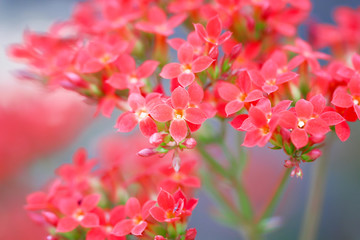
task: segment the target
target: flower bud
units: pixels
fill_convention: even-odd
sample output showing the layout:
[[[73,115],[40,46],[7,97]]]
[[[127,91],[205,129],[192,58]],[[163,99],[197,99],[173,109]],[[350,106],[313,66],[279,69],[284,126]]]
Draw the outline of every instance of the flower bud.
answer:
[[[308,154],[308,155],[312,161],[316,160],[318,158],[322,155],[322,151],[319,149],[315,149],[311,150]]]
[[[149,139],[150,144],[151,144],[155,146],[157,146],[161,144],[162,143],[164,138],[162,133],[157,133],[159,132],[152,134]]]
[[[185,240],[195,240],[195,238],[197,234],[197,230],[194,228],[190,228],[192,229],[188,229],[186,232]]]
[[[292,161],[288,160],[285,160],[284,167],[286,168],[290,168],[294,166]]]
[[[176,152],[173,157],[173,160],[172,165],[174,169],[175,172],[179,172],[180,169],[181,159]]]
[[[218,48],[219,47],[215,46],[211,48],[209,52],[209,57],[210,57],[215,60],[218,58],[219,52]]]
[[[136,154],[139,156],[144,157],[148,157],[153,155],[157,153],[154,149],[155,148],[145,148],[141,150]]]
[[[189,149],[193,149],[197,144],[196,140],[193,138],[190,138],[186,139],[183,143],[183,145],[187,147]]]

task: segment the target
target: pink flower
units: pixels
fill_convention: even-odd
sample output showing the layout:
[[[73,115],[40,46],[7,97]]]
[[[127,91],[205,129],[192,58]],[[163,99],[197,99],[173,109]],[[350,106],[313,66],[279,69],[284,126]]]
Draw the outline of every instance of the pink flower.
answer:
[[[96,194],[92,194],[85,197],[80,201],[75,198],[64,199],[60,202],[59,207],[60,211],[66,216],[60,219],[58,223],[56,228],[57,232],[69,232],[75,229],[79,224],[85,228],[93,228],[99,226],[99,218],[96,214],[91,212],[97,205],[100,199],[100,195]]]
[[[350,94],[348,93],[347,88],[343,87],[339,87],[334,91],[333,98],[331,102],[333,104],[338,107],[343,108],[353,108],[359,120],[360,118],[360,76],[356,75],[354,75],[348,84],[348,88],[350,92]]]
[[[225,111],[228,116],[240,110],[244,107],[244,104],[258,100],[263,97],[263,93],[259,90],[251,90],[251,82],[247,71],[241,71],[236,81],[236,85],[230,83],[224,82],[219,85],[219,93],[222,98],[228,102],[225,107]]]
[[[200,38],[204,41],[216,46],[222,44],[230,38],[232,34],[230,31],[226,31],[225,33],[221,34],[222,28],[222,23],[219,17],[215,16],[209,20],[207,24],[206,29],[200,24],[194,24],[195,29]]]
[[[156,121],[163,122],[171,121],[169,130],[171,135],[177,143],[178,143],[185,139],[187,135],[188,131],[188,122],[194,124],[202,124],[207,118],[206,114],[202,110],[198,108],[189,106],[190,99],[188,91],[181,87],[177,87],[172,93],[171,99],[171,104],[160,104],[151,109],[150,114]]]
[[[181,63],[170,63],[165,65],[161,71],[160,76],[167,79],[178,78],[179,83],[184,87],[188,86],[194,81],[195,77],[194,73],[198,73],[203,71],[211,65],[214,60],[207,56],[201,56],[195,59],[194,58],[194,49],[192,45],[188,43],[184,43],[178,50],[178,58]]]
[[[150,117],[149,113],[152,107],[157,103],[161,102],[159,94],[153,93],[146,96],[146,98],[136,93],[132,93],[128,99],[128,103],[131,109],[131,110],[123,113],[119,117],[115,126],[120,132],[129,132],[133,130],[139,122],[140,129],[144,136],[150,137],[153,133],[157,132],[157,128],[156,124],[152,118]]]
[[[134,26],[138,29],[142,31],[150,33],[154,33],[165,36],[169,36],[169,35],[173,34],[173,29],[182,23],[186,18],[186,14],[179,14],[174,16],[167,20],[167,18],[165,12],[160,8],[156,6],[154,6],[149,9],[148,14],[148,21],[143,21],[139,22]]]
[[[330,56],[326,54],[319,52],[317,52],[313,51],[312,47],[305,41],[299,38],[298,37],[295,41],[295,46],[290,45],[286,45],[284,48],[289,51],[296,53],[298,53],[303,59],[307,61],[312,69],[313,70],[317,70],[320,68],[320,64],[318,63],[318,59],[322,59],[326,60],[330,58]]]
[[[125,206],[125,210],[126,216],[130,217],[130,219],[125,219],[116,224],[112,232],[113,235],[118,236],[125,236],[131,233],[136,236],[141,235],[146,228],[148,224],[146,220],[150,214],[149,211],[155,204],[156,202],[151,200],[147,201],[141,209],[140,203],[137,198],[131,197],[127,202]]]
[[[197,204],[198,200],[196,199],[190,199],[189,201],[180,189],[172,195],[164,190],[161,190],[157,198],[157,202],[158,206],[154,206],[154,207],[150,209],[150,215],[154,218],[159,222],[176,222],[190,215]]]
[[[313,136],[320,137],[324,136],[330,130],[326,121],[319,117],[314,117],[314,105],[310,102],[301,98],[295,105],[295,113],[290,111],[286,111],[282,112],[280,116],[279,125],[283,127],[291,130],[290,138],[292,142],[295,146],[298,149],[306,146],[309,140],[308,134]]]
[[[285,83],[294,79],[299,75],[293,72],[287,72],[279,74],[278,75],[278,70],[279,68],[276,63],[276,62],[271,59],[270,59],[266,61],[262,67],[260,72],[256,70],[253,70],[249,71],[249,74],[251,79],[253,83],[259,87],[268,94],[272,93],[278,90],[278,85]]]
[[[134,59],[130,55],[124,54],[119,56],[119,57],[115,63],[120,71],[113,74],[110,77],[106,82],[113,87],[121,90],[126,89],[130,89],[131,92],[139,92],[139,88],[143,87],[145,85],[144,80],[153,74],[157,67],[159,62],[151,60],[147,60],[136,69],[136,63]]]

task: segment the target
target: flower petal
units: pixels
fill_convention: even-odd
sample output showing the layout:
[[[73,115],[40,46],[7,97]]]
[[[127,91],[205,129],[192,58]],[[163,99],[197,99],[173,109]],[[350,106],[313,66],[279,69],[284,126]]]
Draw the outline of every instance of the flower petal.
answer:
[[[186,89],[182,87],[177,87],[172,93],[171,98],[171,102],[174,109],[185,109],[187,106],[189,102],[189,95]]]
[[[303,99],[301,99],[295,104],[295,108],[296,112],[298,118],[303,118],[308,119],[312,116],[314,108],[311,102],[308,101]]]
[[[186,73],[188,72],[185,72],[181,73],[178,77],[178,81],[181,86],[186,87],[193,83],[195,78],[195,77],[194,73],[190,72]]]
[[[207,118],[207,116],[201,109],[197,108],[189,108],[185,110],[184,119],[194,124],[202,124]]]
[[[164,66],[160,74],[160,76],[166,79],[170,79],[178,77],[182,72],[181,69],[181,64],[177,63],[169,63]]]
[[[137,119],[135,114],[131,112],[126,112],[122,114],[121,114],[116,123],[115,128],[117,128],[119,132],[129,132],[133,130],[136,126],[138,123],[138,119]]]
[[[166,122],[172,119],[173,119],[173,109],[169,106],[166,104],[159,104],[151,109],[150,114],[156,121],[162,122]]]
[[[179,48],[178,53],[178,58],[181,64],[190,64],[193,60],[193,59],[194,53],[193,55],[194,49],[192,45],[188,43],[185,43]]]
[[[60,219],[57,225],[56,231],[59,232],[69,232],[73,230],[78,226],[78,222],[74,219],[71,217],[66,217],[61,219]]]
[[[145,137],[149,137],[156,132],[157,132],[157,126],[153,119],[150,117],[148,116],[139,122],[139,126],[140,130]]]
[[[230,101],[230,102],[226,104],[225,109],[225,111],[228,116],[234,113],[235,113],[243,108],[244,104],[245,103],[241,101],[234,99],[236,100]]]
[[[142,222],[136,225],[132,228],[131,233],[132,234],[136,236],[138,236],[142,234],[146,228],[148,224],[147,223],[146,221],[142,221]]]
[[[115,225],[115,226],[111,233],[112,234],[119,237],[121,236],[125,236],[129,234],[134,226],[133,220],[131,219],[125,219]]]
[[[166,216],[165,218],[166,213],[162,208],[158,207],[154,207],[150,209],[150,213],[153,218],[159,222],[165,222],[166,218]]]
[[[294,144],[297,149],[301,148],[307,145],[308,141],[308,136],[306,131],[301,129],[295,128],[291,133],[291,140],[293,144]]]
[[[207,56],[201,56],[197,58],[192,62],[192,72],[195,73],[201,72],[208,68],[213,62],[214,60],[211,58]]]
[[[87,213],[82,220],[81,219],[80,225],[86,228],[91,228],[98,227],[100,221],[98,215],[97,215],[94,213]]]
[[[185,139],[187,135],[188,131],[186,122],[184,121],[186,120],[181,119],[179,120],[175,119],[171,122],[169,132],[170,130],[170,134],[174,139],[177,143],[178,143]]]
[[[141,209],[140,204],[137,198],[131,197],[131,199],[130,197],[126,203],[125,208],[125,212],[126,216],[131,217],[129,218],[134,218],[136,216],[140,214]]]
[[[218,90],[220,97],[227,101],[231,101],[237,99],[241,93],[239,89],[234,85],[230,83],[224,82],[220,82],[219,85]]]

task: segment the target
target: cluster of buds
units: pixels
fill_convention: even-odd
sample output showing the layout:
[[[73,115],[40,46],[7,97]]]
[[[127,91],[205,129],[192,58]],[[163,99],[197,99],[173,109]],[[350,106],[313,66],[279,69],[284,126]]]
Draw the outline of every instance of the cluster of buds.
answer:
[[[137,157],[138,167],[135,171],[129,171],[129,165],[134,164],[126,159],[119,159],[115,162],[109,159],[101,159],[99,168],[94,172],[93,168],[98,162],[94,160],[87,160],[85,149],[79,149],[75,155],[72,164],[65,164],[57,170],[58,178],[51,183],[47,192],[36,192],[28,196],[26,208],[34,219],[48,227],[50,235],[48,239],[85,239],[89,240],[110,239],[124,239],[128,236],[133,235],[140,239],[183,239],[190,240],[195,239],[196,229],[186,229],[188,219],[199,200],[189,197],[194,195],[194,190],[200,187],[200,181],[195,174],[196,159],[192,159],[188,156],[183,156],[184,162],[181,171],[176,172],[163,159],[156,156],[151,160],[155,162],[150,168],[146,166],[147,158]],[[113,155],[115,150],[108,149]],[[103,164],[111,161],[111,165]],[[130,141],[136,142],[138,138]]]
[[[311,44],[297,36],[297,27],[307,16],[311,8],[310,0],[220,1],[184,0],[161,1],[91,0],[78,4],[71,18],[67,21],[53,25],[48,33],[38,34],[26,31],[24,44],[12,46],[10,53],[12,57],[26,61],[31,68],[25,77],[43,81],[50,85],[59,85],[77,92],[96,104],[103,115],[110,116],[115,107],[123,111],[114,127],[121,132],[131,132],[138,124],[143,136],[148,137],[152,147],[141,150],[137,155],[144,156],[164,155],[173,150],[173,165],[175,172],[181,171],[179,154],[182,150],[194,148],[197,140],[193,133],[198,130],[207,119],[216,118],[229,122],[236,130],[246,132],[243,146],[250,147],[271,144],[273,149],[282,149],[289,157],[284,166],[294,168],[293,175],[303,176],[299,163],[313,161],[320,156],[319,148],[323,145],[327,133],[334,130],[341,141],[346,141],[351,133],[348,122],[360,120],[360,56],[355,52],[359,49],[360,41],[349,41],[354,36],[359,36],[360,29],[349,26],[349,21],[354,20],[347,13],[358,16],[358,10],[341,9],[337,12],[339,27],[331,27],[348,33],[326,41],[320,37],[326,35],[313,31],[313,39],[322,46],[343,44],[345,49],[331,56],[314,49]],[[141,219],[145,221],[150,214],[157,221],[171,222],[167,217],[178,219],[178,214],[189,211],[182,194],[169,195],[164,191],[158,195],[168,199],[178,199],[166,204],[158,202],[158,207],[154,207],[149,203],[132,199],[127,211],[127,217],[133,218],[140,210],[140,204],[145,209]],[[82,209],[81,220],[72,217],[72,227],[88,219],[87,214],[103,201],[98,195],[86,195],[71,199],[78,202],[77,208]],[[187,39],[172,38],[175,28],[184,22]],[[133,220],[141,225],[129,232],[139,234],[151,223]],[[169,61],[168,46],[172,47],[177,53],[178,62]],[[52,220],[67,215],[70,211],[58,209],[59,213],[46,216]],[[92,208],[82,206],[87,196],[91,196]],[[322,66],[318,60],[325,62]],[[160,217],[164,212],[166,217]]]

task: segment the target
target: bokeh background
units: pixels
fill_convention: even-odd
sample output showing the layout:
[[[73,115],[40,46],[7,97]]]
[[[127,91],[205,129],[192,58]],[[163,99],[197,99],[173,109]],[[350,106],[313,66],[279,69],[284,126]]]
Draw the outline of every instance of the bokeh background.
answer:
[[[36,84],[14,80],[13,71],[23,66],[13,62],[6,57],[6,48],[12,43],[21,42],[23,32],[26,28],[37,31],[45,31],[54,21],[67,19],[76,0],[0,0],[0,6],[0,209],[0,240],[17,240],[21,239],[34,240],[44,239],[45,234],[41,228],[32,222],[23,209],[26,195],[43,187],[54,175],[54,170],[64,162],[70,162],[72,155],[79,146],[87,148],[91,156],[96,156],[99,140],[115,132],[113,127],[119,112],[114,112],[113,117],[108,119],[103,117],[93,118],[95,108],[82,102],[82,98],[75,94],[60,90],[45,92]],[[353,240],[360,239],[360,143],[360,125],[352,124],[352,135],[345,144],[336,139],[328,153],[329,167],[318,239],[340,239]],[[304,179],[291,179],[282,201],[276,212],[283,222],[281,227],[268,235],[266,239],[296,239],[299,233],[311,181],[311,173],[316,163],[303,164]],[[282,164],[285,156],[269,149],[253,148],[250,153],[252,163],[248,166],[246,174],[247,188],[258,208],[261,209],[283,168]],[[200,203],[191,218],[190,225],[198,229],[198,240],[241,239],[236,230],[227,228],[209,217],[215,213],[213,202],[204,192],[199,192]],[[356,7],[360,5],[359,0],[314,0],[311,19],[332,24],[332,13],[335,7],[341,5]]]

